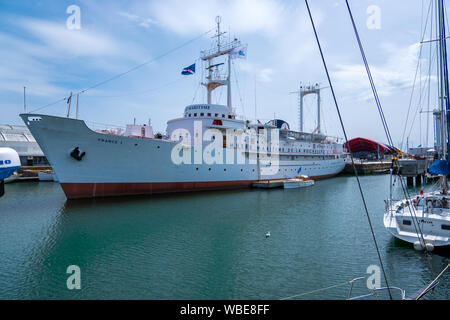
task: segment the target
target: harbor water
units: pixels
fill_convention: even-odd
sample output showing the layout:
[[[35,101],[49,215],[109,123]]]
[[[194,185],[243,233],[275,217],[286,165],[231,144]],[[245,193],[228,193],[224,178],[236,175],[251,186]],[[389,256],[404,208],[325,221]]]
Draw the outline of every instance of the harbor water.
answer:
[[[355,178],[350,176],[339,177],[317,182],[313,187],[299,189],[249,190],[220,191],[124,198],[67,201],[59,185],[51,182],[30,182],[7,184],[5,196],[0,199],[0,299],[279,299],[296,296],[292,299],[347,299],[349,285],[337,286],[327,290],[316,290],[344,283],[354,278],[371,276],[367,271],[368,267],[379,263]],[[389,174],[361,178],[378,243],[390,285],[404,289],[409,296],[424,287],[450,262],[448,251],[442,250],[428,254],[414,250],[411,245],[394,239],[384,228],[382,220],[385,206],[384,201],[389,195]],[[439,285],[426,299],[450,299],[450,272],[443,275]],[[69,276],[66,269],[71,265],[79,266],[81,274],[81,290],[69,290],[66,283]],[[368,293],[365,279],[355,284],[353,295]],[[401,195],[398,185],[394,191]]]

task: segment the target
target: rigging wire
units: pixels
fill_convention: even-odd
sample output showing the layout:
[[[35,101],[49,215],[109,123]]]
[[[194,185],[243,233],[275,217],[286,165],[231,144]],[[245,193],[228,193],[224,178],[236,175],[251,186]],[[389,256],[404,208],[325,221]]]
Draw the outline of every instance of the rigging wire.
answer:
[[[241,108],[243,112],[243,116],[245,117],[245,111],[244,104],[240,88],[237,74],[235,64],[235,63],[232,59],[232,63],[235,80],[238,91],[238,93],[241,105]]]
[[[414,126],[417,115],[420,109],[419,121],[420,129],[422,125],[422,121],[421,114],[424,108],[421,108],[422,96],[425,96],[425,90],[427,90],[427,117],[426,119],[425,146],[428,146],[429,130],[429,122],[430,114],[429,116],[430,110],[429,112],[430,107],[431,83],[431,79],[432,65],[437,57],[436,52],[433,52],[433,43],[431,40],[430,45],[430,52],[429,57],[428,76],[426,81],[423,86],[423,88],[420,92],[419,97],[419,103],[416,109],[412,123],[408,132],[408,137],[410,137]],[[431,14],[430,25],[430,39],[432,39],[433,31],[432,15]],[[426,22],[424,33],[427,27],[428,18]],[[420,134],[420,141],[422,138],[422,134]],[[405,127],[407,126],[407,122],[405,122]],[[432,5],[432,1],[429,3]],[[433,9],[430,10],[433,11]]]
[[[417,117],[418,114],[420,114],[419,109],[421,109],[422,103],[421,105],[422,100],[420,97],[420,100],[416,108],[409,131],[407,137],[411,137],[412,130],[414,129],[415,121]],[[429,61],[429,76],[431,73],[431,65],[435,60],[436,56],[434,55],[430,56],[431,59]],[[424,95],[425,90],[427,90],[427,86],[425,85],[424,85],[420,92],[420,96],[421,98],[423,94]],[[428,110],[429,108],[429,103],[430,105],[429,98],[428,99]],[[430,85],[430,81],[428,81],[428,85]],[[428,76],[428,80],[429,79],[432,77]],[[429,112],[429,111],[430,110],[426,111]],[[420,118],[419,121],[421,121]]]
[[[107,79],[97,83],[89,87],[78,92],[73,94],[74,95],[81,94],[105,84],[117,79],[147,65],[152,63],[180,49],[192,43],[201,38],[209,33],[215,29],[211,29],[191,39],[174,48],[171,49],[161,54],[156,57],[142,63],[121,73],[115,75]],[[35,112],[56,104],[63,101],[67,101],[68,97],[65,97],[45,105],[37,108],[29,112],[31,113]]]
[[[358,31],[356,25],[348,0],[346,0],[347,7],[355,34],[361,54],[372,89],[374,96],[375,100],[385,132],[388,142],[392,147],[394,144],[388,127],[377,91],[364,50]],[[415,211],[415,209],[408,205],[409,211],[414,222],[414,225],[417,236],[422,239],[422,243],[425,244],[423,233],[420,227]],[[410,199],[411,197],[409,194],[407,189],[404,184],[404,182],[400,177],[400,182],[405,195],[406,199]],[[410,201],[406,200],[407,204]],[[351,149],[350,152],[351,155]]]
[[[392,301],[392,297],[387,277],[385,271],[381,256],[377,242],[368,210],[361,184],[357,170],[355,164],[353,155],[350,149],[349,151],[354,172],[357,182],[368,221],[374,243],[378,256],[380,264],[384,277],[390,298]],[[319,38],[316,29],[314,21],[309,7],[308,0],[305,0],[308,12],[314,32],[315,37],[317,42],[321,57],[327,77],[328,81],[336,108],[343,133],[348,146],[348,139],[344,124],[342,118],[337,100],[332,82],[329,73],[328,69],[322,50]]]
[[[129,96],[140,95],[144,95],[168,87],[185,79],[181,78],[174,81],[172,81],[157,87],[145,90],[130,92],[124,94],[118,95],[107,95],[105,96],[101,95],[97,95],[91,96],[89,97],[96,98],[117,98]]]
[[[402,136],[401,145],[400,147],[403,148],[405,136],[407,128],[407,125],[412,105],[412,102],[415,90],[417,78],[418,73],[421,59],[423,46],[420,46],[419,53],[419,59],[418,59],[414,78],[413,85],[410,98],[407,115],[405,122],[405,124]],[[432,1],[430,1],[430,4],[427,12],[427,16],[426,20],[427,22],[430,15]],[[421,41],[422,42],[424,41],[426,26],[425,29],[422,34]]]

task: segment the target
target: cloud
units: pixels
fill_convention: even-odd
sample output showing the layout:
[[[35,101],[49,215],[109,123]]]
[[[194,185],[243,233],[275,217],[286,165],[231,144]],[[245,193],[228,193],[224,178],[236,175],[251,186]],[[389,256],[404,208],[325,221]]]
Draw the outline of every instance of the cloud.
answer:
[[[129,20],[129,21],[137,23],[140,26],[148,29],[149,28],[153,25],[159,24],[156,21],[150,18],[143,18],[137,15],[122,11],[121,11],[117,13],[117,14]]]
[[[65,24],[51,22],[35,19],[23,19],[17,24],[42,42],[52,53],[66,54],[78,56],[110,56],[116,54],[120,51],[117,43],[107,35],[83,28],[80,30],[70,30],[66,28]]]
[[[283,2],[271,0],[233,0],[229,1],[211,0],[210,1],[198,0],[187,1],[181,0],[169,0],[167,1],[155,1],[150,3],[150,10],[162,26],[176,33],[185,35],[193,33],[203,32],[211,28],[213,20],[217,15],[221,16],[226,24],[232,26],[233,30],[241,34],[252,33],[259,31],[272,33],[282,19],[283,6]]]
[[[20,17],[15,19],[13,25],[17,27],[17,34],[0,32],[0,60],[9,62],[0,65],[0,92],[23,93],[23,86],[27,86],[27,95],[41,97],[61,97],[80,86],[73,83],[86,82],[83,88],[99,75],[93,69],[109,73],[121,72],[129,67],[129,62],[132,61],[133,65],[149,59],[149,55],[144,53],[140,48],[124,39],[117,39],[105,33],[91,30],[84,28],[80,30],[68,30],[64,22],[57,23],[33,18]],[[82,70],[88,70],[87,74]]]
[[[372,75],[378,92],[380,96],[389,96],[403,89],[407,89],[412,87],[418,61],[419,57],[420,44],[415,44],[404,47],[398,47],[391,44],[383,44],[382,46],[387,56],[386,62],[381,64],[374,64],[370,65]],[[358,99],[365,100],[372,99],[373,96],[367,76],[366,70],[363,64],[338,64],[333,72],[332,76],[335,82],[340,84],[339,86]],[[433,81],[437,78],[431,75]],[[422,75],[422,77],[427,77],[427,75]]]
[[[61,95],[63,91],[59,86],[53,84],[48,75],[51,69],[51,67],[34,58],[34,55],[44,54],[45,52],[42,47],[27,43],[23,41],[2,33],[0,33],[0,60],[9,62],[0,64],[0,91],[7,91],[19,93],[23,93],[23,86],[28,87],[27,92],[34,95],[43,96]],[[54,81],[58,77],[53,77]]]
[[[249,75],[253,78],[260,82],[271,82],[272,78],[275,73],[275,71],[271,68],[262,68],[255,64],[247,61],[242,61],[239,65],[240,69]]]

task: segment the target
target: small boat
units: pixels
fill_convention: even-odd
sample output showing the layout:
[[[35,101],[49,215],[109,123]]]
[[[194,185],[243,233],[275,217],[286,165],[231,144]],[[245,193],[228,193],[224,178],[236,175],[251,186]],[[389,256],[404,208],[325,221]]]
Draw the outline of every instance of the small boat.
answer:
[[[291,179],[287,179],[283,181],[283,186],[285,189],[300,188],[306,187],[314,185],[314,180],[309,179],[309,177],[305,176],[299,176],[301,177],[296,177]]]
[[[271,233],[270,235],[270,231],[268,231],[265,236],[266,236],[266,238],[270,237]]]
[[[11,176],[5,179],[4,178],[4,183],[6,184],[16,182],[14,181],[18,180],[19,177],[17,173],[15,171]]]

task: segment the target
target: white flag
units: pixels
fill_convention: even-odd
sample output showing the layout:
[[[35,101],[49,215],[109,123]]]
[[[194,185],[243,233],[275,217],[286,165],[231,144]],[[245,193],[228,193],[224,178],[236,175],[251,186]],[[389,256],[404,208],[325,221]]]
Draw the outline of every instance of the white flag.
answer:
[[[247,46],[240,46],[242,47],[237,47],[232,50],[229,55],[231,56],[229,57],[233,59],[238,58],[245,59],[247,55]]]

